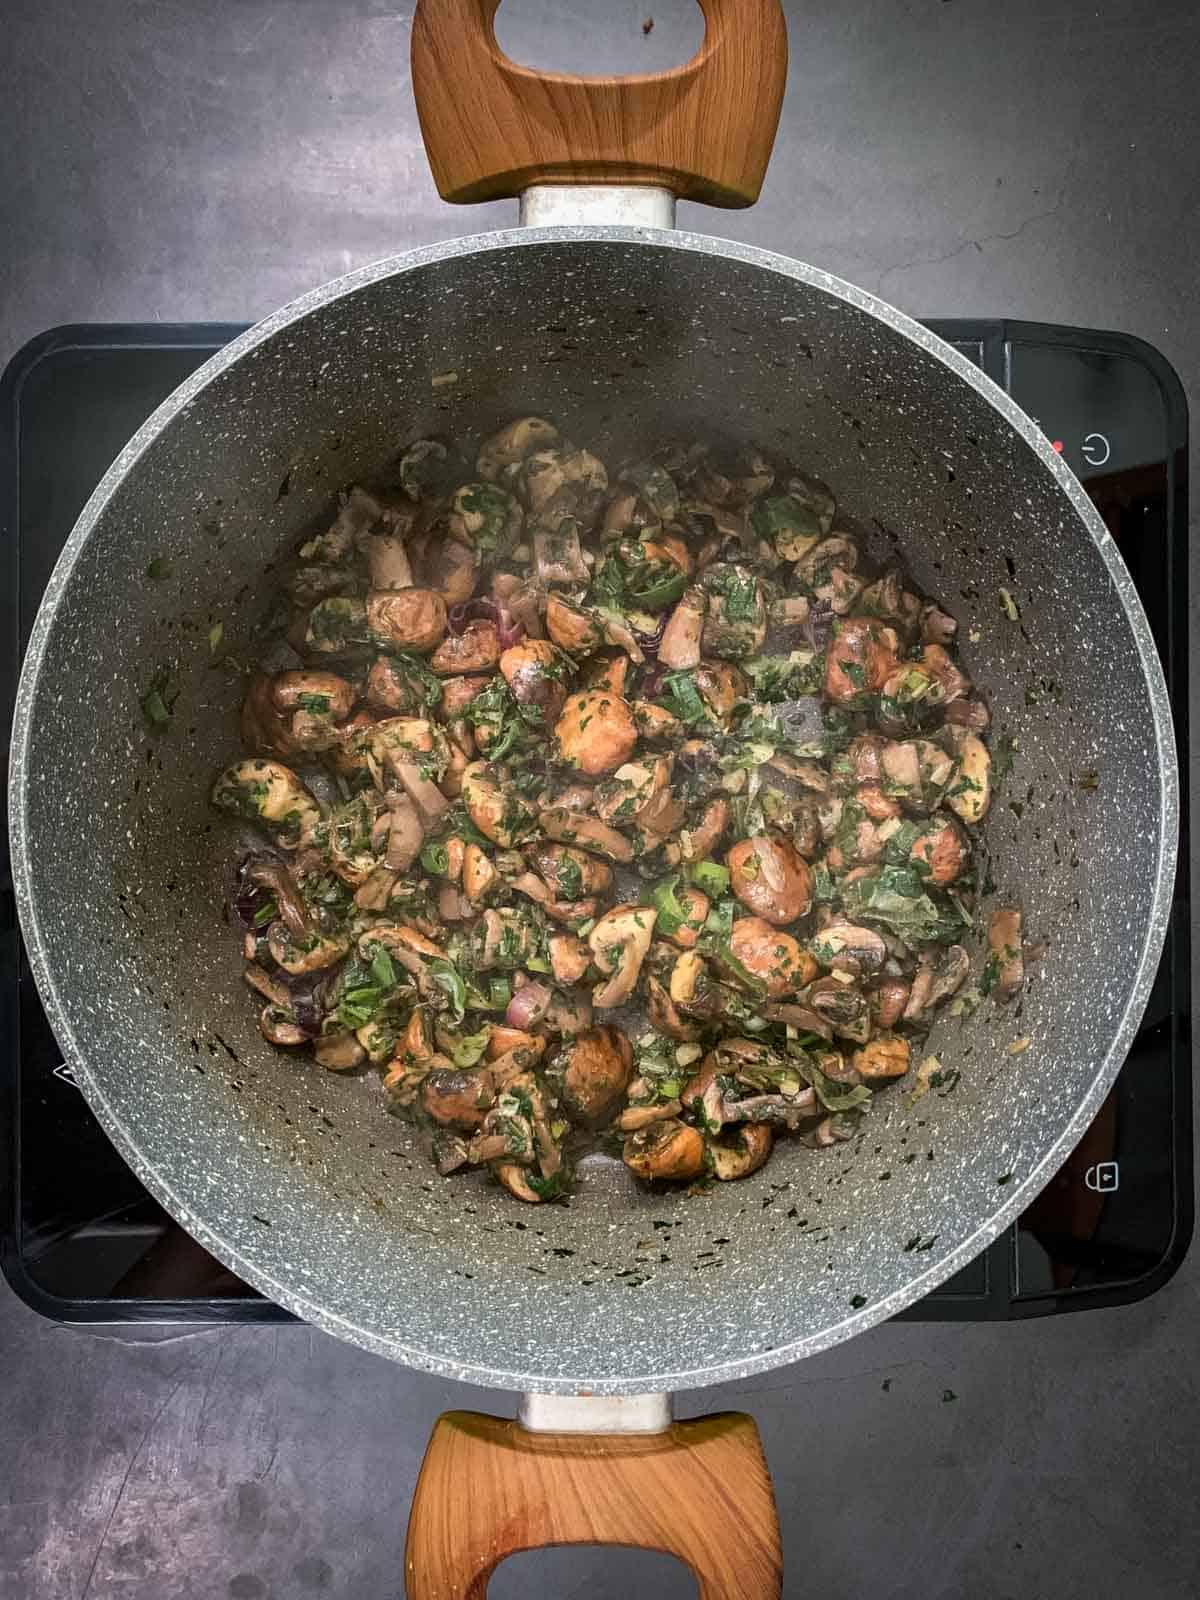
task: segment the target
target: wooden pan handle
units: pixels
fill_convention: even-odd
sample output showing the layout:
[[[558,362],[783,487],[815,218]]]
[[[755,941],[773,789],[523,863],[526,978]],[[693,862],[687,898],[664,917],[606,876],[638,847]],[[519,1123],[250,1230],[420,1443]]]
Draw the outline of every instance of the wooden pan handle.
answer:
[[[723,207],[746,207],[757,200],[776,132],[787,73],[786,26],[779,0],[698,0],[706,22],[705,40],[696,56],[679,68],[657,74],[591,78],[537,71],[516,65],[498,47],[492,23],[501,0],[418,0],[412,24],[411,57],[413,87],[425,146],[439,192],[447,202],[468,203],[515,196],[533,184],[636,184],[665,186],[677,196]]]
[[[439,1418],[428,1447],[414,1495],[406,1551],[407,1600],[485,1600],[490,1576],[503,1559],[516,1552],[556,1545],[619,1545],[663,1551],[677,1556],[696,1573],[702,1600],[777,1600],[782,1591],[782,1561],[778,1520],[771,1482],[755,1423],[749,1416],[729,1412],[673,1425],[664,1434],[604,1436],[529,1432],[517,1423],[469,1412],[450,1412]]]

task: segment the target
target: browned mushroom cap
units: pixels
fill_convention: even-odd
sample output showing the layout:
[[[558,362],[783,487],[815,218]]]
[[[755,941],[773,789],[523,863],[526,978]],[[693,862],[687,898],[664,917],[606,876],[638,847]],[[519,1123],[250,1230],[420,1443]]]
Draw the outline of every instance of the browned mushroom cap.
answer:
[[[580,1033],[564,1048],[555,1066],[561,1077],[561,1102],[568,1115],[591,1126],[598,1126],[610,1118],[624,1095],[632,1074],[632,1051],[626,1038],[616,1028],[605,1026]]]
[[[574,656],[585,656],[598,649],[603,639],[603,629],[599,621],[582,607],[570,603],[552,593],[548,599],[546,613],[546,630],[554,644]]]
[[[295,1022],[289,1009],[269,1003],[260,1014],[259,1023],[260,1031],[265,1039],[271,1044],[282,1047],[295,1047],[308,1042],[308,1036]]]
[[[460,634],[448,633],[430,657],[430,668],[435,673],[448,676],[487,672],[495,667],[500,658],[499,632],[496,624],[485,620],[475,620],[467,623]]]
[[[534,568],[538,582],[545,585],[556,583],[569,584],[582,584],[590,578],[591,570],[582,550],[579,523],[574,517],[564,516],[557,519],[553,527],[542,527],[535,530],[533,538]]]
[[[541,842],[529,847],[526,853],[529,860],[551,890],[555,899],[571,899],[605,893],[612,884],[612,868],[585,851],[560,843]]]
[[[246,749],[255,754],[275,755],[288,759],[296,755],[299,747],[291,732],[290,719],[278,710],[273,697],[273,677],[263,673],[256,673],[250,680],[242,707],[240,725],[242,741]]]
[[[721,1181],[735,1180],[749,1176],[763,1166],[770,1155],[774,1140],[772,1128],[766,1121],[740,1123],[716,1137],[710,1136],[707,1141],[709,1157],[714,1176]]]
[[[521,911],[514,908],[505,908],[485,910],[473,930],[473,955],[477,971],[488,971],[496,969],[514,970],[524,965],[527,959],[536,954],[537,936],[535,928]]]
[[[873,617],[851,616],[838,625],[826,651],[824,688],[826,696],[836,705],[855,705],[867,695],[879,693],[898,664],[899,640],[895,630]]]
[[[684,1181],[696,1178],[704,1172],[706,1164],[706,1150],[704,1138],[696,1128],[674,1119],[654,1123],[632,1134],[625,1142],[622,1153],[625,1164],[639,1178],[645,1180]]]
[[[856,972],[873,973],[881,969],[888,955],[886,943],[878,931],[843,920],[834,920],[821,929],[810,942],[809,948],[813,956],[820,965],[828,969],[842,968]]]
[[[615,770],[630,756],[637,742],[637,730],[628,703],[618,695],[603,689],[590,689],[573,694],[566,701],[554,730],[560,759],[592,777]]]
[[[955,728],[958,763],[957,773],[946,794],[946,803],[965,823],[978,824],[986,815],[991,801],[991,758],[986,746],[977,734],[967,729]]]
[[[730,937],[730,948],[738,963],[762,985],[761,992],[771,999],[777,999],[809,982],[816,974],[816,964],[795,939],[761,917],[743,917],[735,922]],[[732,975],[735,982],[740,975],[735,970]]]
[[[673,757],[661,756],[623,763],[609,779],[597,786],[595,793],[595,807],[598,815],[615,826],[642,825],[648,815],[656,815],[662,808],[657,803],[667,791],[671,776]]]
[[[926,605],[921,612],[921,637],[924,642],[946,646],[952,642],[957,632],[958,625],[955,619],[932,603]]]
[[[273,978],[258,963],[251,960],[243,971],[243,977],[246,983],[277,1008],[288,1010],[290,1003],[290,992],[284,984]]]
[[[472,843],[465,846],[462,873],[462,890],[474,904],[479,905],[497,883],[499,876],[495,867],[480,847]]]
[[[279,672],[271,679],[271,696],[276,707],[282,714],[301,708],[321,713],[337,721],[342,721],[349,715],[355,696],[353,685],[344,678],[334,673],[317,670],[300,670]]]
[[[441,595],[432,589],[414,588],[400,591],[382,590],[372,591],[367,595],[366,612],[368,625],[375,636],[399,647],[421,653],[429,653],[437,647],[445,636],[447,624],[447,607]]]
[[[673,670],[684,670],[697,667],[701,659],[701,644],[707,611],[707,597],[702,589],[695,587],[686,590],[667,622],[657,655],[661,664]]]
[[[708,802],[696,827],[682,829],[680,835],[680,847],[683,861],[695,863],[709,858],[717,847],[728,825],[730,814],[729,802],[722,796]]]
[[[489,1068],[477,1068],[471,1070],[437,1069],[429,1073],[422,1082],[419,1098],[422,1111],[437,1125],[461,1132],[472,1132],[480,1126],[494,1099],[493,1077]]]
[[[555,806],[541,812],[538,819],[541,829],[550,839],[577,845],[583,849],[597,853],[617,862],[627,863],[634,859],[634,849],[629,839],[597,818],[563,806]]]
[[[911,1062],[911,1045],[907,1039],[885,1033],[878,1036],[851,1054],[851,1065],[866,1082],[902,1077],[909,1069]]]
[[[736,706],[749,695],[749,684],[744,673],[729,661],[703,659],[693,674],[695,685],[711,716],[723,726],[727,725]]]
[[[1019,909],[1009,907],[994,911],[989,921],[988,934],[989,956],[984,975],[984,986],[994,999],[1002,1003],[1011,1000],[1019,991],[1024,981],[1024,965],[1022,947],[1022,918]]]
[[[365,695],[368,704],[383,712],[396,713],[415,713],[425,708],[424,687],[398,662],[387,656],[380,656],[373,663],[366,680]]]
[[[528,708],[535,707],[539,709],[546,725],[556,721],[562,709],[567,694],[563,680],[567,664],[554,644],[544,639],[526,639],[503,652],[499,659],[500,670],[518,704]]]
[[[624,904],[614,908],[598,920],[588,936],[588,943],[596,965],[606,980],[593,990],[593,1002],[597,1007],[612,1008],[624,1004],[632,995],[645,957],[648,952],[658,912],[654,909],[636,904]]]
[[[431,1143],[431,1152],[437,1172],[443,1176],[447,1176],[468,1164],[469,1156],[467,1144],[461,1137],[443,1130],[438,1130],[433,1136]]]
[[[812,874],[808,865],[790,843],[765,836],[758,836],[738,842],[727,854],[726,863],[731,873],[731,888],[736,897],[754,913],[776,926],[782,926],[795,921],[809,910],[812,899]]]
[[[314,1046],[314,1057],[321,1066],[332,1071],[343,1071],[358,1067],[367,1059],[366,1052],[353,1033],[349,1033],[323,1035],[316,1040]]]
[[[864,1044],[870,1035],[871,1021],[868,1000],[855,983],[844,983],[845,973],[817,980],[808,987],[808,1005],[825,1018],[836,1034]]]

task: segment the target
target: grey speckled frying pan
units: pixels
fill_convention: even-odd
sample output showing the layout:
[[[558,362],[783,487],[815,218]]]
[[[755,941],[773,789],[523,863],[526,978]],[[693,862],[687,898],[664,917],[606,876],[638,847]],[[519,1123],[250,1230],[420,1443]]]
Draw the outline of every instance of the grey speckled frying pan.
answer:
[[[706,0],[707,42],[693,62],[662,78],[607,81],[543,77],[511,67],[490,33],[496,0],[422,0],[413,28],[414,80],[435,175],[451,199],[521,192],[524,226],[414,252],[346,276],[279,311],[214,357],[158,410],[116,461],[80,517],[47,589],[24,668],[12,747],[11,817],[21,923],[48,1016],[96,1116],[151,1192],[213,1253],[266,1294],[333,1334],[424,1370],[527,1392],[526,1431],[477,1419],[444,1420],[428,1456],[410,1534],[410,1594],[482,1594],[486,1571],[510,1550],[552,1539],[658,1544],[695,1565],[710,1596],[777,1592],[778,1530],[757,1444],[736,1418],[672,1427],[664,1392],[756,1374],[846,1339],[922,1297],[985,1247],[1046,1183],[1090,1123],[1134,1037],[1163,941],[1175,861],[1178,783],[1164,683],[1142,608],[1112,541],[1073,477],[1031,420],[962,357],[885,303],[809,265],[672,228],[675,193],[736,205],[755,198],[777,120],[786,56],[777,0]],[[342,485],[372,471],[406,440],[433,432],[475,437],[532,408],[615,453],[671,433],[766,444],[827,480],[874,555],[900,546],[916,580],[960,617],[964,663],[1017,748],[1010,786],[1024,806],[994,805],[986,830],[997,894],[1022,902],[1028,931],[1049,946],[1017,1010],[971,1032],[943,1022],[930,1047],[963,1074],[952,1096],[882,1097],[858,1142],[827,1154],[783,1147],[763,1171],[696,1200],[639,1191],[618,1163],[593,1160],[570,1207],[525,1208],[472,1178],[437,1179],[405,1126],[385,1116],[374,1079],[336,1077],[274,1053],[260,1038],[239,977],[240,954],[220,916],[225,850],[208,788],[235,747],[240,679],[213,666],[208,635],[218,621],[231,654],[249,658],[272,588],[272,563]],[[147,737],[138,698],[162,669],[182,685],[169,735]],[[441,1490],[464,1470],[477,1488],[447,1522]],[[143,581],[154,558],[170,557],[171,579]],[[724,1568],[735,1527],[739,1568]]]

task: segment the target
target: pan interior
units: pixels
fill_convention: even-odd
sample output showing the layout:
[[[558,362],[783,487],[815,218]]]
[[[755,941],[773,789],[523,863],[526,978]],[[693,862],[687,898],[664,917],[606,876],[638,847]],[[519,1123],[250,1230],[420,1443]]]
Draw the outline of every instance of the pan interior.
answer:
[[[255,1284],[336,1332],[412,1364],[506,1386],[620,1391],[713,1381],[813,1351],[909,1302],[981,1248],[1078,1135],[1119,1064],[1110,1049],[1158,951],[1160,862],[1174,844],[1162,707],[1147,680],[1139,610],[1053,468],[969,379],[897,317],[893,326],[821,275],[754,252],[678,235],[652,242],[612,230],[607,237],[498,235],[395,262],[315,295],[243,340],[237,360],[219,357],[149,424],[89,507],[51,585],[26,672],[13,761],[22,917],[52,1021],[108,1131],[180,1220]],[[944,1020],[929,1047],[962,1075],[955,1090],[910,1104],[903,1091],[881,1095],[857,1142],[820,1155],[785,1145],[756,1176],[697,1198],[641,1192],[615,1163],[589,1160],[570,1206],[523,1207],[476,1177],[437,1178],[406,1125],[386,1115],[376,1078],[336,1076],[265,1045],[240,976],[239,942],[220,916],[229,836],[206,802],[213,774],[236,751],[236,711],[280,555],[344,485],[376,469],[409,439],[432,433],[475,436],[534,409],[610,459],[678,434],[765,445],[826,480],[878,559],[899,549],[917,581],[959,617],[964,663],[993,706],[993,735],[1015,739],[1014,763],[986,827],[995,897],[1021,901],[1030,935],[1049,945],[1020,1005],[968,1027]],[[180,686],[169,732],[148,735],[138,702],[160,672]],[[153,560],[169,562],[171,578],[146,581]]]

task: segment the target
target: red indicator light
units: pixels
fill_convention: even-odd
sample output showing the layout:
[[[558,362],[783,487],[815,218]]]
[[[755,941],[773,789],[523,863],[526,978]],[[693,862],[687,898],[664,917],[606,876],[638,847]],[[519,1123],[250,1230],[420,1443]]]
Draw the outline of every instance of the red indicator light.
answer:
[[[1053,450],[1059,453],[1062,453],[1064,448],[1064,444],[1062,440],[1051,440]]]

